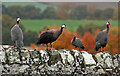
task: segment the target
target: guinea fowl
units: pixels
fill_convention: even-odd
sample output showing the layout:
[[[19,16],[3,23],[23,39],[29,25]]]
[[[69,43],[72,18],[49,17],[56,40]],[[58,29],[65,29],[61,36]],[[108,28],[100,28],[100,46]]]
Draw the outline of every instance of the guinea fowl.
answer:
[[[21,21],[21,20],[18,16],[17,19],[17,24],[14,25],[11,30],[11,38],[14,43],[14,47],[19,47],[17,48],[23,47],[24,43],[23,45],[23,33],[20,27],[19,26],[19,21]]]
[[[77,39],[75,34],[74,37],[71,41],[71,43],[74,47],[75,45],[75,48],[80,47],[78,48],[84,49],[85,49],[85,48],[82,41],[78,38]]]
[[[100,47],[102,52],[102,47],[104,52],[104,48],[107,44],[109,39],[109,28],[110,22],[107,22],[106,25],[107,29],[103,30],[104,31],[99,32],[96,38],[96,45],[95,50],[98,51],[99,49]]]
[[[61,34],[62,34],[63,28],[66,28],[66,25],[64,24],[62,25],[60,30],[48,30],[45,32],[41,33],[41,34],[38,40],[37,45],[40,44],[46,44],[47,46],[48,49],[48,45],[47,45],[49,42],[52,48],[52,42],[56,41]]]

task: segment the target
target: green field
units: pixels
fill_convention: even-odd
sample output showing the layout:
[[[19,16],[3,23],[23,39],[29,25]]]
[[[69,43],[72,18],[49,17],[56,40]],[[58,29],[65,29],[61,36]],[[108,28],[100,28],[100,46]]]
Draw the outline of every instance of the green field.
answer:
[[[77,30],[75,29],[79,28],[77,27],[81,25],[82,26],[83,26],[92,22],[95,24],[99,25],[100,26],[106,25],[104,24],[108,21],[106,20],[22,20],[21,22],[24,26],[27,32],[29,30],[36,32],[37,32],[41,31],[44,27],[49,26],[53,27],[51,26],[56,25],[60,27],[60,25],[65,24],[67,25],[67,29],[68,29],[73,32]],[[116,26],[118,26],[118,21],[117,20],[113,20],[109,22],[111,22],[111,26],[110,24],[111,27]]]

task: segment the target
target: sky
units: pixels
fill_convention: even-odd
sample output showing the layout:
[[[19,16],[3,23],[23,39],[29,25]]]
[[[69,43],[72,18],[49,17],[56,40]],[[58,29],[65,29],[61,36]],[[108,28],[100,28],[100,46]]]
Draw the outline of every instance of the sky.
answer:
[[[119,0],[0,0],[0,1],[5,2],[119,2]]]

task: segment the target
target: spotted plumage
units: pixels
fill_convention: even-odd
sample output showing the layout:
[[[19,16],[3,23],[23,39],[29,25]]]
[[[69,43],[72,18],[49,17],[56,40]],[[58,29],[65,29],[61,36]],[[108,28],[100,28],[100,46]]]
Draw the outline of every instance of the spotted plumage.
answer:
[[[80,47],[78,48],[84,49],[85,49],[85,48],[82,41],[78,38],[76,38],[76,34],[72,40],[71,39],[71,43],[74,47],[75,45],[75,48]]]
[[[14,25],[11,30],[11,38],[14,43],[14,46],[19,47],[23,47],[24,46],[23,39],[23,33],[20,27],[19,26],[19,21],[22,19],[18,18],[17,19],[17,24]]]
[[[104,51],[104,47],[107,45],[109,38],[109,28],[110,22],[107,22],[106,27],[107,25],[107,29],[104,30],[98,33],[98,35],[96,37],[96,43],[95,50],[98,51],[99,49],[100,47],[102,52],[102,47]]]
[[[41,34],[38,40],[37,44],[46,44],[50,43],[52,48],[52,42],[56,41],[61,34],[62,34],[63,28],[66,28],[66,25],[64,24],[62,25],[60,30],[48,30],[42,33]]]

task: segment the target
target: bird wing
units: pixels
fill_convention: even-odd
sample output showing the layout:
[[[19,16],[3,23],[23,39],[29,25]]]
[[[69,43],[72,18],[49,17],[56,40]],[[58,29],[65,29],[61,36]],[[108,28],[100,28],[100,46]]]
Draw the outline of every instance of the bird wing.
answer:
[[[76,46],[82,48],[80,47],[84,47],[83,42],[78,38],[76,38],[74,42],[72,39],[71,43],[72,41],[72,45]]]
[[[107,37],[107,32],[106,34],[105,30],[104,30],[99,33],[98,34],[96,37],[96,42],[102,40],[102,41],[105,40],[106,42],[108,35]]]
[[[16,30],[16,26],[14,26],[11,30],[11,37],[12,41],[16,41],[18,38],[18,36]]]
[[[103,32],[102,31],[98,33],[96,37],[96,42],[100,40],[102,36]]]
[[[39,40],[40,42],[46,39],[51,39],[52,38],[54,33],[53,32],[45,31],[47,32],[43,32],[40,36]]]
[[[23,41],[23,33],[21,29],[22,28],[18,28],[18,32],[16,33],[18,33],[18,37],[20,41]]]
[[[80,47],[84,46],[82,41],[78,38],[76,38],[76,42]]]
[[[22,41],[23,39],[23,33],[21,29],[21,28],[18,27],[20,26],[14,26],[11,30],[11,35],[12,41]]]
[[[47,31],[42,33],[40,36],[41,39],[41,37],[45,37],[44,38],[49,36],[50,38],[54,36],[55,39],[56,37],[59,32],[59,30],[47,30]],[[43,36],[43,35],[44,35],[45,36]]]

